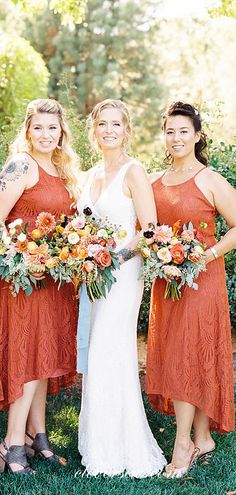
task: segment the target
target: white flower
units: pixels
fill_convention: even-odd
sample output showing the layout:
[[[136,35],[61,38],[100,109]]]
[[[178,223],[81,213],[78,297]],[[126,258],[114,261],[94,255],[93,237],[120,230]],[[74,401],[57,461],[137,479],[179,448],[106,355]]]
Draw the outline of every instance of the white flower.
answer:
[[[70,233],[68,236],[68,242],[73,245],[77,244],[79,242],[80,238],[76,232],[74,233]]]
[[[3,231],[2,236],[2,242],[3,242],[5,246],[9,246],[11,242],[11,240],[10,236],[8,236],[6,231]]]
[[[168,248],[162,248],[158,250],[157,253],[156,252],[158,258],[164,263],[169,263],[172,259],[171,253],[170,252]]]
[[[163,271],[166,276],[171,279],[176,278],[174,277],[179,277],[181,276],[181,272],[177,267],[173,266],[165,266],[164,268],[163,266]]]
[[[21,226],[23,222],[23,220],[19,218],[19,219],[14,220],[14,221],[9,224],[8,225],[9,228],[12,229],[13,229],[18,226]]]
[[[107,231],[104,229],[99,229],[97,232],[97,236],[100,238],[107,239],[108,237]]]
[[[199,245],[195,245],[197,246],[194,246],[194,251],[200,254],[203,254],[204,252],[203,248]]]
[[[20,233],[22,234],[18,235],[17,239],[21,242],[24,242],[26,239],[26,235],[24,233]]]

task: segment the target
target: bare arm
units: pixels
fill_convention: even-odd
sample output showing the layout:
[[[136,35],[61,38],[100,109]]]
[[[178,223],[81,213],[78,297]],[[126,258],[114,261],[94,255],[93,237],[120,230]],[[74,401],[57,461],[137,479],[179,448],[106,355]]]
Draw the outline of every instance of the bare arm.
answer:
[[[136,214],[142,229],[143,230],[147,230],[149,223],[156,224],[157,220],[156,215],[156,209],[153,192],[145,170],[141,165],[137,163],[131,166],[127,173],[126,182],[127,186],[129,190],[134,203]],[[124,260],[126,260],[132,257],[134,251],[139,241],[140,232],[120,253]]]
[[[0,173],[0,221],[5,221],[8,215],[20,197],[23,193],[26,187],[29,173],[29,164],[27,159],[22,155],[16,156],[11,159]]]
[[[227,224],[230,228],[227,232],[222,238],[214,247],[218,256],[222,256],[231,250],[236,248],[236,191],[221,175],[217,173],[213,173],[212,176],[211,188],[212,190],[214,201],[215,206],[220,215],[224,218]],[[214,260],[214,255],[209,248],[206,252],[207,262]]]

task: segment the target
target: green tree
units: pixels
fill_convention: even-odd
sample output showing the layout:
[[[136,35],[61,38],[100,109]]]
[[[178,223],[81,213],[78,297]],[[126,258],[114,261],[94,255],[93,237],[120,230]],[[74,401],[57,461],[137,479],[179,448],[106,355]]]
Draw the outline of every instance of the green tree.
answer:
[[[61,18],[61,22],[65,25],[75,23],[81,23],[84,17],[86,4],[86,0],[11,0],[16,5],[20,5],[25,12],[33,13],[33,14],[43,10],[46,5],[50,9],[56,14],[60,14]]]
[[[236,4],[235,0],[221,0],[218,4],[220,3],[221,4],[216,7],[213,6],[213,7],[209,9],[209,13],[214,16],[223,16],[232,17],[236,18]]]
[[[74,26],[72,30],[61,26],[58,18],[50,12],[46,11],[31,22],[27,22],[26,35],[35,48],[41,52],[51,73],[50,88],[51,94],[57,97],[61,100],[64,92],[64,87],[60,86],[61,74],[67,72],[71,87],[71,98],[74,102],[81,116],[85,117],[97,101],[108,97],[121,98],[129,104],[135,119],[136,136],[135,142],[146,149],[147,143],[151,143],[160,123],[160,112],[161,100],[164,94],[164,86],[159,85],[159,74],[161,70],[158,63],[158,54],[153,54],[153,48],[158,32],[158,21],[153,15],[153,4],[157,8],[158,3],[152,0],[144,1],[128,0],[124,1],[104,0],[88,0],[84,23]]]
[[[0,98],[0,123],[5,124],[9,122],[12,117],[24,107],[26,102],[37,97],[45,97],[47,93],[48,77],[49,79],[48,71],[42,59],[41,55],[32,48],[27,40],[19,37],[7,36],[0,33],[0,85],[1,89]]]

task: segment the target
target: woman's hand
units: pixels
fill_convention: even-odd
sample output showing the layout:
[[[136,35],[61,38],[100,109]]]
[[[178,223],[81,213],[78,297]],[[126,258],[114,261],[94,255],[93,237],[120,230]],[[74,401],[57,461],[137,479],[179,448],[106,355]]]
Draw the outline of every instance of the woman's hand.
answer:
[[[29,272],[31,276],[32,276],[38,281],[43,280],[45,277],[45,273],[43,272],[30,272],[32,271]]]
[[[204,252],[204,258],[207,265],[210,262],[215,260],[216,258],[210,248],[208,249]]]

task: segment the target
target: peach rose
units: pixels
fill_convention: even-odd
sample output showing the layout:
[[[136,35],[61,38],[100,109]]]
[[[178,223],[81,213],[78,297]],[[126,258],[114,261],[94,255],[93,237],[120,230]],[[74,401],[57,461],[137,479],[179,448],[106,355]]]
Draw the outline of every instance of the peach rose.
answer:
[[[58,257],[52,257],[54,258],[49,258],[46,262],[45,264],[48,269],[55,267],[58,263],[59,259]]]
[[[59,255],[60,260],[64,261],[68,259],[69,255],[69,251],[68,246],[67,248],[66,246],[62,248]]]
[[[198,263],[202,260],[202,256],[201,254],[194,251],[194,252],[189,254],[188,259],[192,262],[197,264]]]
[[[175,264],[179,264],[183,263],[183,262],[185,258],[185,253],[183,248],[181,244],[177,244],[173,246],[172,246],[170,250],[172,257],[172,259]]]
[[[106,249],[102,249],[104,250],[98,251],[94,257],[95,260],[98,265],[103,268],[110,266],[112,260],[110,252]]]
[[[84,262],[83,266],[83,270],[87,272],[87,273],[92,272],[95,266],[93,262],[89,260],[88,260]]]

